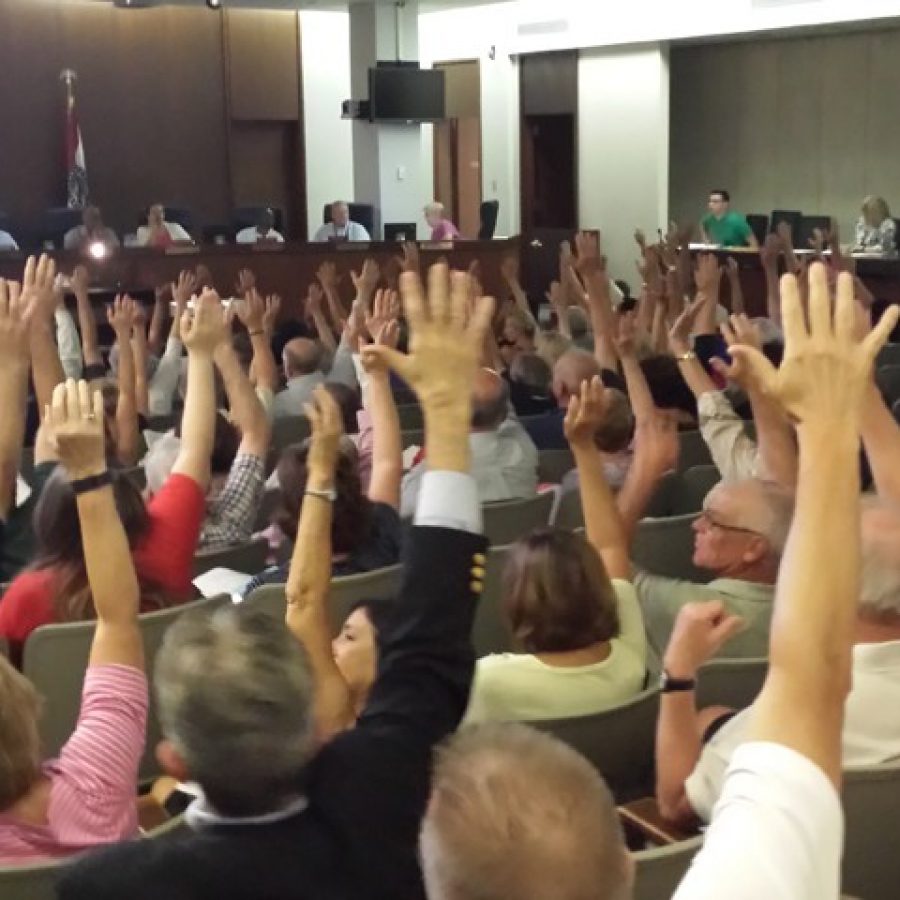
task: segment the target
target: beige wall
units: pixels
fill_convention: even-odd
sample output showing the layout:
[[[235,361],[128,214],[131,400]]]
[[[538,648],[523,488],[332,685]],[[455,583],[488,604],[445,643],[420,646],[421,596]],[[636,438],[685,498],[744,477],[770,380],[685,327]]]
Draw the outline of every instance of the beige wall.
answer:
[[[774,208],[799,209],[806,213],[836,215],[841,226],[842,239],[849,240],[862,198],[870,192],[885,196],[895,215],[900,215],[900,71],[900,29],[868,32],[673,48],[670,55],[671,81],[670,212],[673,217],[695,220],[703,214],[707,191],[714,186],[730,189],[734,207],[746,213],[768,213]]]

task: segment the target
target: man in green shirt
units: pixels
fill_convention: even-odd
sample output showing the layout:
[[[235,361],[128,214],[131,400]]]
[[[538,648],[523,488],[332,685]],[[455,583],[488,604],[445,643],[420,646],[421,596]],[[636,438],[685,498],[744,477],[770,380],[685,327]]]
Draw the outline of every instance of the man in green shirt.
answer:
[[[730,210],[730,196],[727,190],[717,189],[710,192],[708,203],[709,213],[701,222],[701,230],[704,242],[729,247],[748,247],[759,250],[759,244],[745,216]]]

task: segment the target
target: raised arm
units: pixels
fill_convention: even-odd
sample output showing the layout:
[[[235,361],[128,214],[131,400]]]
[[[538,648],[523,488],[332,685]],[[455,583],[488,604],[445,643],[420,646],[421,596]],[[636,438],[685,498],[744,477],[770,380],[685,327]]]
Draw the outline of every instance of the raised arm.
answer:
[[[372,467],[368,496],[371,501],[384,503],[399,511],[400,504],[400,487],[402,475],[402,444],[398,413],[391,388],[388,367],[380,363],[380,357],[364,354],[362,359],[368,378],[365,403],[371,419],[373,435]],[[367,327],[377,345],[396,349],[399,333],[399,325],[394,315],[397,311],[396,295],[388,291],[379,291],[375,297],[372,315],[367,322]]]
[[[85,368],[89,371],[90,376],[89,381],[102,377],[95,367],[102,367],[103,363],[100,351],[96,320],[89,296],[89,275],[85,266],[79,265],[75,267],[71,279],[71,286],[76,298],[76,302]],[[90,371],[91,367],[95,368],[94,372]]]
[[[9,287],[11,291],[21,291],[23,303],[34,308],[29,332],[32,370],[32,379],[41,417],[50,402],[55,386],[66,381],[54,338],[54,312],[56,303],[53,291],[55,276],[55,262],[43,254],[38,261],[31,256],[27,259],[22,286]]]
[[[343,321],[347,316],[347,312],[344,308],[339,295],[339,287],[340,277],[337,272],[335,264],[330,261],[325,261],[319,267],[316,274],[325,296],[333,330],[339,334]]]
[[[601,369],[616,371],[618,364],[618,358],[615,347],[616,323],[610,300],[609,280],[600,250],[599,240],[596,235],[586,232],[576,235],[577,265],[578,272],[584,280],[594,336],[594,354]]]
[[[781,323],[780,293],[778,273],[778,261],[781,251],[780,239],[774,234],[769,234],[760,250],[760,261],[765,275],[766,289],[767,317],[773,322],[780,327]]]
[[[519,272],[519,259],[517,254],[511,254],[502,259],[500,267],[501,276],[508,287],[517,307],[529,316],[532,315],[526,292],[521,284]]]
[[[4,279],[0,279],[0,357],[3,361],[0,371],[0,409],[3,413],[0,417],[0,521],[5,521],[15,503],[16,486],[25,428],[25,405],[27,393],[29,368],[29,321],[33,312],[26,304],[26,299],[17,288],[10,292],[10,286]]]
[[[214,352],[214,360],[222,378],[228,401],[231,422],[238,428],[241,435],[239,453],[265,458],[270,442],[271,428],[264,409],[234,349],[232,342],[226,339],[218,344]]]
[[[731,305],[731,314],[743,314],[745,311],[745,305],[742,286],[740,278],[740,270],[737,261],[733,256],[728,256],[725,262],[725,269],[728,279],[730,287]]]
[[[360,303],[363,309],[369,309],[381,278],[381,271],[377,261],[372,258],[366,258],[359,273],[351,270],[351,278],[355,291],[355,303]]]
[[[316,329],[318,337],[323,346],[332,354],[336,351],[337,345],[334,332],[329,324],[322,305],[324,293],[318,283],[314,282],[309,285],[305,306],[307,316],[311,318]]]
[[[154,293],[154,305],[149,325],[148,346],[149,352],[159,356],[163,351],[165,325],[169,316],[168,304],[172,294],[171,286],[167,284],[157,286]]]
[[[133,466],[137,463],[139,437],[136,401],[135,366],[131,340],[134,322],[134,301],[127,295],[118,295],[108,311],[108,320],[115,333],[119,351],[118,380],[118,396],[115,415],[116,431],[116,453],[119,463],[124,466]]]
[[[146,314],[140,306],[136,305],[131,345],[134,361],[135,374],[134,378],[135,392],[135,402],[137,413],[144,416],[149,415],[149,389],[147,373],[148,369],[148,347]]]
[[[171,284],[171,292],[175,306],[169,337],[166,343],[165,350],[151,379],[148,391],[148,404],[150,413],[156,415],[166,415],[171,412],[181,373],[181,364],[183,348],[180,335],[181,321],[197,283],[194,274],[188,271],[182,271],[176,283]]]
[[[770,663],[767,679],[754,707],[749,738],[782,744],[809,758],[839,787],[841,776],[841,738],[844,703],[850,684],[851,649],[860,583],[859,472],[857,459],[861,411],[875,356],[898,320],[898,307],[891,307],[861,343],[854,338],[854,303],[852,278],[844,272],[839,276],[833,317],[825,267],[817,262],[810,269],[809,328],[805,321],[797,280],[787,275],[782,281],[785,340],[785,360],[778,371],[755,349],[737,345],[732,352],[745,358],[760,383],[797,422],[800,462],[795,511],[778,578],[770,642]]]
[[[580,492],[588,540],[600,556],[609,577],[630,580],[631,569],[625,532],[611,491],[604,475],[602,456],[595,443],[595,434],[602,423],[605,411],[605,390],[598,376],[591,381],[582,382],[580,397],[572,395],[564,422],[564,432],[575,458],[579,479]]]
[[[900,467],[896,464],[900,456],[900,428],[884,401],[874,381],[869,385],[864,401],[862,419],[862,438],[878,495],[900,505]]]
[[[55,389],[49,415],[51,439],[76,494],[85,566],[97,616],[97,623],[91,648],[89,666],[116,664],[144,670],[143,642],[138,626],[139,588],[128,540],[118,513],[104,451],[103,400],[98,390],[92,396],[87,382],[71,380]]]
[[[317,736],[321,743],[352,725],[354,713],[350,691],[334,659],[327,607],[332,569],[332,547],[331,536],[333,505],[324,494],[334,489],[336,468],[342,431],[340,409],[326,388],[320,386],[315,389],[314,401],[305,407],[311,426],[311,435],[307,463],[308,476],[305,496],[301,505],[299,523],[286,586],[286,625],[306,650],[313,676],[313,712]]]
[[[208,489],[214,436],[216,410],[213,357],[217,346],[229,339],[229,325],[219,297],[213,290],[206,290],[199,298],[194,311],[185,313],[180,324],[182,339],[189,352],[187,386],[181,429],[181,447],[172,471],[193,478],[204,492]]]
[[[784,255],[786,269],[789,274],[796,274],[801,268],[794,250],[792,229],[789,223],[785,222],[779,222],[776,226],[776,235],[779,242],[781,251]]]
[[[251,365],[252,380],[256,386],[274,391],[278,384],[278,370],[271,346],[275,323],[281,304],[281,298],[277,295],[271,295],[264,300],[256,289],[251,289],[235,307],[236,314],[247,330],[253,353]]]

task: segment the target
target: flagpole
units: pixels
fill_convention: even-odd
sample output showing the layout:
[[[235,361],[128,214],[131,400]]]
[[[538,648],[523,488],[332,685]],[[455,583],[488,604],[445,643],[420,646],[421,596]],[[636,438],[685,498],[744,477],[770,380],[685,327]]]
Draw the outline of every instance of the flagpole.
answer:
[[[78,77],[76,71],[70,68],[65,68],[60,73],[59,79],[65,84],[66,96],[66,182],[69,208],[82,208],[86,205],[88,191],[86,173],[84,163],[84,152],[75,109],[75,86]]]

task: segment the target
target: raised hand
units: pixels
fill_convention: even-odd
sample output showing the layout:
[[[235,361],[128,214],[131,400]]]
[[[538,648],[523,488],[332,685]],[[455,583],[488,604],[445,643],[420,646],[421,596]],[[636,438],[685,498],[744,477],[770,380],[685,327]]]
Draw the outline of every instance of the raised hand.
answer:
[[[401,245],[401,256],[396,258],[400,266],[401,272],[410,272],[418,274],[420,271],[420,262],[418,245],[414,242],[403,242]]]
[[[677,427],[673,418],[657,411],[655,414],[646,418],[637,418],[635,425],[635,449],[634,466],[640,466],[651,478],[657,478],[666,472],[674,469],[678,461],[679,447]]]
[[[683,679],[692,679],[701,666],[714,657],[728,641],[742,630],[745,624],[741,617],[729,614],[722,600],[687,603],[680,609],[664,655],[664,669],[670,676]]]
[[[316,276],[324,291],[336,290],[340,280],[334,263],[330,261],[325,261],[317,268]]]
[[[595,275],[605,269],[605,260],[601,255],[599,234],[587,232],[581,232],[575,235],[575,249],[576,257],[574,262],[576,271],[584,278]]]
[[[705,297],[699,296],[681,311],[670,328],[668,337],[670,350],[676,356],[686,353],[692,349],[692,343],[691,336],[697,319],[706,302]]]
[[[22,284],[23,301],[34,309],[34,314],[49,319],[53,317],[56,307],[56,299],[54,288],[56,273],[56,263],[44,253],[37,260],[32,255],[27,259]]]
[[[0,357],[5,367],[14,363],[27,365],[29,358],[29,350],[28,331],[31,319],[34,313],[34,300],[29,298],[22,292],[19,284],[0,279]],[[5,414],[12,415],[14,411],[10,410]]]
[[[324,297],[324,293],[318,282],[312,282],[308,287],[308,292],[304,306],[306,314],[309,318],[314,318],[322,314],[322,304]]]
[[[615,342],[620,357],[632,357],[636,355],[638,338],[637,315],[633,310],[618,316],[617,331]]]
[[[355,289],[358,294],[366,298],[370,297],[377,288],[381,275],[381,271],[377,261],[371,258],[365,258],[360,274],[351,270],[351,278]]]
[[[762,346],[762,339],[758,326],[754,323],[744,314],[730,316],[729,321],[720,324],[720,330],[730,351],[735,346],[741,345],[761,350]],[[712,368],[721,376],[736,383],[746,390],[757,386],[753,380],[753,372],[744,359],[739,356],[733,358],[732,365],[727,365],[723,359],[715,358],[710,361]]]
[[[781,241],[778,235],[774,234],[768,234],[760,249],[760,261],[763,268],[775,271],[777,267],[778,259],[782,251]]]
[[[642,255],[647,251],[647,243],[646,236],[643,230],[639,228],[636,228],[633,235],[634,239],[641,251]]]
[[[364,349],[363,356],[380,356],[417,393],[428,421],[437,424],[441,418],[454,430],[462,423],[467,432],[471,406],[471,394],[476,372],[479,367],[485,335],[490,325],[494,302],[492,298],[479,297],[472,315],[468,317],[468,276],[463,272],[450,273],[446,264],[436,264],[429,269],[427,298],[418,274],[406,272],[400,277],[401,295],[410,330],[409,353],[404,354],[383,345],[370,345]]]
[[[197,279],[193,272],[187,271],[182,271],[179,275],[177,280],[171,284],[171,288],[173,299],[176,305],[178,315],[183,312],[197,287]]]
[[[249,333],[256,333],[263,330],[263,322],[266,310],[266,303],[256,288],[251,288],[237,301],[232,305],[236,316]]]
[[[306,464],[310,479],[313,483],[333,486],[335,473],[340,450],[340,440],[343,433],[343,426],[340,408],[332,395],[322,384],[315,388],[312,402],[304,403],[304,412],[310,423],[311,433]]]
[[[519,260],[517,256],[513,254],[504,257],[501,262],[500,267],[500,272],[501,276],[507,284],[513,284],[518,285],[519,281]]]
[[[594,437],[604,418],[607,407],[605,389],[599,377],[595,376],[591,381],[584,380],[581,385],[580,396],[572,394],[565,416],[563,426],[565,437],[572,448],[593,446]]]
[[[777,400],[787,412],[803,426],[808,425],[823,429],[826,434],[847,433],[858,423],[865,392],[871,378],[874,358],[896,324],[900,311],[896,306],[889,307],[873,330],[860,341],[855,335],[855,302],[852,278],[846,273],[838,275],[835,305],[832,313],[826,268],[820,263],[814,263],[809,270],[809,324],[807,328],[797,278],[786,274],[781,281],[783,326],[785,335],[785,351],[781,367],[777,370],[758,349],[740,344],[731,349],[732,355],[744,360],[763,391]]]
[[[222,305],[220,297],[214,290],[206,289],[200,296],[193,311],[185,311],[181,321],[181,339],[191,355],[203,355],[211,358],[217,346],[229,339],[230,318]]]
[[[115,296],[114,303],[107,307],[107,318],[109,325],[114,329],[118,340],[130,339],[133,330],[135,318],[135,304],[133,299],[127,294]]]
[[[80,264],[75,266],[69,280],[70,285],[72,290],[76,295],[85,293],[89,290],[90,278],[87,268],[84,265]]]
[[[245,268],[238,273],[238,278],[235,287],[235,291],[238,296],[243,296],[249,291],[255,288],[257,283],[255,274],[252,270]]]
[[[698,255],[694,270],[694,278],[697,292],[702,294],[707,298],[714,297],[718,298],[722,272],[715,254],[709,253],[702,253]]]
[[[51,403],[46,411],[45,424],[50,442],[60,462],[66,470],[71,480],[75,480],[104,472],[107,468],[104,446],[104,409],[101,391],[97,390],[92,394],[87,382],[70,379],[66,383],[57,385],[53,392]]]
[[[282,299],[280,295],[276,294],[266,295],[265,302],[265,306],[262,318],[262,327],[265,334],[271,337],[274,333],[275,327],[280,311],[282,304]]]
[[[365,327],[373,341],[384,327],[391,322],[397,320],[400,314],[400,301],[398,292],[387,290],[378,290],[374,297],[371,311],[364,311]]]

